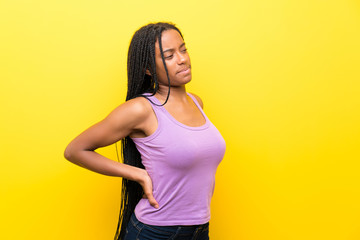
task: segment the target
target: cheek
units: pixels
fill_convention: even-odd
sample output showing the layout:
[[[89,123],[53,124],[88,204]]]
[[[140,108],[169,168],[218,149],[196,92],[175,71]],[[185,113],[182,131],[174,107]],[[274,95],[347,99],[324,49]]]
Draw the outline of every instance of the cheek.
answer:
[[[190,64],[191,60],[190,62],[190,57],[188,52],[186,56],[187,56],[188,63]]]
[[[158,75],[160,75],[165,71],[164,68],[162,61],[156,61],[156,70]]]
[[[156,69],[159,76],[165,76],[163,77],[167,78],[166,75],[166,71],[162,61],[158,63],[157,64]],[[166,66],[168,73],[170,77],[174,75],[175,75],[176,68],[174,68],[174,63],[173,65],[172,61],[166,61]]]
[[[159,82],[166,83],[168,82],[165,69],[162,62],[158,64],[157,63],[156,70],[156,71],[158,79]],[[170,73],[168,65],[167,66],[169,73],[170,79],[171,77],[171,73]]]

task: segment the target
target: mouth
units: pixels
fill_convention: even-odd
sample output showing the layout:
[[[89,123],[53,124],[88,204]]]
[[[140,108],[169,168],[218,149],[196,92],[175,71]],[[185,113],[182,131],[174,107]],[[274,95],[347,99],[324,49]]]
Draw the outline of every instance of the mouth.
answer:
[[[185,67],[178,71],[176,74],[184,73],[185,74],[190,73],[190,71],[191,67],[189,66],[190,67]]]

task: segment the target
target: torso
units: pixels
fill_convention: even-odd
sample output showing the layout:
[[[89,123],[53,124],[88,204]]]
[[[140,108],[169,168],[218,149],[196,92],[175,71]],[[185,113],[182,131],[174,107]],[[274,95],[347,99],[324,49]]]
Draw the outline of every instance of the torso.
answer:
[[[153,96],[147,99],[157,121],[155,132],[143,138],[132,138],[141,156],[141,160],[152,181],[154,197],[159,204],[159,208],[154,208],[145,197],[140,200],[135,209],[135,215],[142,223],[160,226],[185,225],[193,225],[204,224],[210,220],[210,204],[214,189],[216,168],[224,156],[225,148],[225,141],[219,132],[206,116],[197,100],[193,94],[189,94],[191,102],[184,98],[184,105],[178,104],[172,104],[161,106],[162,101]],[[197,118],[197,112],[191,109],[192,102],[197,107],[197,111],[201,114],[201,118]],[[174,114],[181,114],[183,110],[186,116],[182,117]],[[145,118],[152,114],[144,114]]]

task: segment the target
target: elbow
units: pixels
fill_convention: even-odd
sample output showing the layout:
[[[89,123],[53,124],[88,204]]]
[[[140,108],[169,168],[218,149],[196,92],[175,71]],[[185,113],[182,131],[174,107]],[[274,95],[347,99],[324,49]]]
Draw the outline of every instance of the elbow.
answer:
[[[68,146],[67,146],[64,152],[64,155],[65,159],[66,159],[71,162],[71,160],[73,156],[73,154],[70,147]]]

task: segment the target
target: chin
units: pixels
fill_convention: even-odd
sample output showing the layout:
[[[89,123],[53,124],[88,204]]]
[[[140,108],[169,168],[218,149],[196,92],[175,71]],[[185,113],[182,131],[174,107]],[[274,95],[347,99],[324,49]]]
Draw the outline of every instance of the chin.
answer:
[[[180,85],[185,85],[190,82],[191,82],[192,78],[191,80],[191,76],[189,79],[185,79],[181,81]]]
[[[191,81],[192,80],[192,76],[190,73],[189,75],[184,77],[182,80],[182,81],[187,83]]]
[[[176,79],[175,79],[171,81],[171,85],[175,87],[176,86],[181,86],[185,85],[190,82],[191,82],[192,78],[192,76],[190,75],[183,77],[179,79],[180,78]]]

